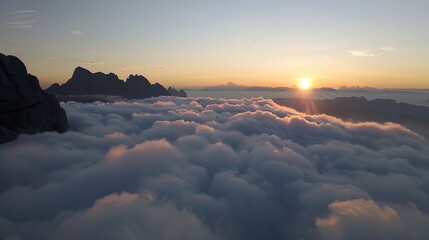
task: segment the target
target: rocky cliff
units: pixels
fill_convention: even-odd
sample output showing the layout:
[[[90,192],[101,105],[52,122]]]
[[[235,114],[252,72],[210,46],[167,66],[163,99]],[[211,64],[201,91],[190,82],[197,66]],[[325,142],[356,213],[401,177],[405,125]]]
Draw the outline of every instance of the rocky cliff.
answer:
[[[46,93],[40,88],[38,79],[34,76],[28,74],[25,65],[17,57],[11,56],[6,56],[0,53],[0,144],[15,139],[19,133],[33,134],[38,132],[49,131],[56,131],[61,133],[66,131],[68,127],[67,118],[65,112],[60,106],[55,96]]]
[[[81,67],[77,67],[74,72],[71,78],[64,85],[54,84],[44,91],[52,94],[63,95],[111,95],[132,98],[144,98],[162,96],[168,96],[173,95],[159,83],[151,84],[144,76],[138,75],[131,75],[124,81],[119,79],[118,76],[112,73],[106,74],[99,72],[93,73]],[[186,95],[182,89],[182,95]]]

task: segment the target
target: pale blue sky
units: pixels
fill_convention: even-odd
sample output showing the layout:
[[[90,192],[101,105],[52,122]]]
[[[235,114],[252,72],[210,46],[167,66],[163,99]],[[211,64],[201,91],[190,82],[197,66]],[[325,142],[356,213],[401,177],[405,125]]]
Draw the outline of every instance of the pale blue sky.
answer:
[[[299,77],[312,77],[316,86],[364,85],[382,87],[429,87],[429,1],[406,0],[318,1],[225,0],[221,1],[194,0],[126,1],[100,0],[95,1],[13,0],[0,0],[0,52],[18,56],[25,62],[30,72],[38,76],[44,86],[54,82],[65,82],[76,66],[80,65],[94,71],[115,72],[122,78],[135,73],[143,74],[153,81],[176,86],[197,86],[221,84],[229,81],[249,85],[292,86]]]

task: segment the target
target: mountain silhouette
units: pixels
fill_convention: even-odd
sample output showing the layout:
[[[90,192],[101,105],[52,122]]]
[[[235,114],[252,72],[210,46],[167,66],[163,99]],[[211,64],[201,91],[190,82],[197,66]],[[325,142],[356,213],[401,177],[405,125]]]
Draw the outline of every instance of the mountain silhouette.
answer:
[[[377,99],[369,101],[363,97],[338,97],[340,98],[322,100],[312,99],[288,98],[279,98],[273,99],[277,104],[293,108],[298,111],[310,114],[325,114],[343,119],[343,120],[357,122],[370,121],[382,123],[387,122],[391,122],[398,123],[420,134],[429,140],[429,107],[419,106],[406,103],[399,103],[391,99]]]
[[[19,133],[24,133],[31,134],[46,131],[56,131],[61,133],[66,131],[68,127],[68,122],[65,112],[60,106],[55,96],[48,94],[40,88],[38,78],[28,73],[23,61],[14,56],[6,56],[0,53],[0,144],[15,139]]]
[[[178,91],[174,88],[170,87],[167,89],[169,93],[173,96],[180,97],[187,97],[187,95],[185,91],[183,89],[179,91]]]
[[[124,81],[118,78],[116,74],[112,73],[106,74],[101,72],[93,73],[86,69],[81,67],[76,67],[72,76],[67,82],[61,85],[55,83],[45,90],[48,93],[59,95],[107,95],[120,96],[130,98],[139,98],[139,99],[152,97],[165,96],[176,96],[172,93],[178,92],[176,89],[169,91],[159,83],[151,84],[143,75],[131,75]]]

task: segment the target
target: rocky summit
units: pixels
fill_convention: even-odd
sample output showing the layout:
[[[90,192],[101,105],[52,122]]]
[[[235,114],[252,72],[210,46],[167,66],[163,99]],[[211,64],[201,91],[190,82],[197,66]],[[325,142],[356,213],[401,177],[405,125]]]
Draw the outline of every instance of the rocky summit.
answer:
[[[131,98],[145,98],[163,96],[186,96],[186,93],[182,90],[178,91],[174,89],[171,91],[166,89],[165,87],[158,83],[152,84],[142,75],[131,75],[124,81],[118,78],[117,74],[111,73],[107,74],[99,72],[93,73],[86,69],[81,67],[77,67],[72,76],[67,82],[61,85],[56,83],[47,88],[45,92],[58,95],[110,95]]]
[[[33,134],[38,132],[49,131],[65,132],[68,128],[68,123],[65,111],[60,106],[55,96],[44,92],[40,87],[38,79],[34,76],[27,73],[27,70],[23,62],[15,56],[6,56],[0,53],[0,143],[8,142],[15,139],[20,133]]]

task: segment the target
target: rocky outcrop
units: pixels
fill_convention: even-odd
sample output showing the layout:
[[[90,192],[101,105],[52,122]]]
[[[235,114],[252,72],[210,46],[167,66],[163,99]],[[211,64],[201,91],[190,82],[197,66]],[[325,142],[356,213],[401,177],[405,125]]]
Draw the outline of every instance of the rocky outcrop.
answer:
[[[187,95],[186,92],[183,90],[178,91],[174,88],[170,87],[166,90],[171,94],[171,96],[181,97],[185,97],[186,99]]]
[[[28,74],[25,65],[17,57],[0,54],[0,144],[15,139],[19,133],[32,134],[45,131],[56,131],[61,133],[66,131],[68,127],[67,118],[65,112],[60,106],[55,96],[46,93],[40,88],[38,79],[34,76]]]
[[[131,75],[124,81],[119,79],[118,76],[112,73],[106,74],[99,72],[93,73],[81,67],[77,67],[74,72],[70,80],[68,80],[64,85],[54,84],[44,91],[58,95],[107,95],[120,96],[130,98],[145,98],[161,96],[168,96],[173,95],[159,83],[151,84],[144,76],[138,75]]]

